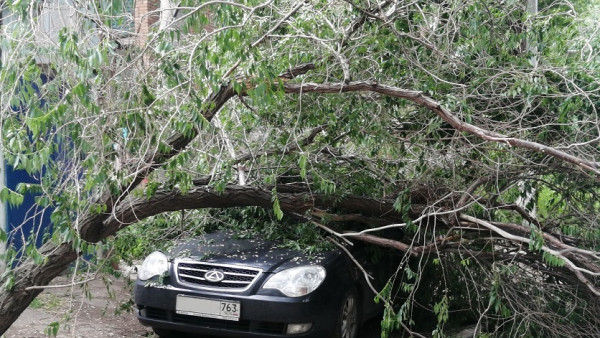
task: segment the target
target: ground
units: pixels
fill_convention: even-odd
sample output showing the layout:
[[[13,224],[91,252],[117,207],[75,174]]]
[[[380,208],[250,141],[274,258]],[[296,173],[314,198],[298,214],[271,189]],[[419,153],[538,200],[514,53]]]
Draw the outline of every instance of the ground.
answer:
[[[48,337],[47,333],[58,327],[57,337],[111,337],[115,338],[146,337],[152,337],[151,329],[143,326],[138,322],[133,312],[125,310],[131,298],[131,288],[127,278],[113,278],[105,279],[88,277],[92,281],[72,287],[48,288],[37,297],[5,334],[5,338],[29,338]],[[72,284],[70,277],[62,276],[55,279],[51,285],[67,285]]]
[[[62,276],[55,279],[52,283],[52,287],[45,289],[11,327],[2,338],[37,338],[48,337],[47,333],[58,327],[57,338],[63,338],[70,337],[93,338],[97,337],[110,338],[155,337],[150,328],[142,326],[137,320],[130,304],[132,297],[132,286],[129,277],[103,279],[92,276],[80,277],[89,282],[74,286],[58,287],[72,284],[71,276]],[[379,319],[375,318],[367,323],[363,331],[362,338],[373,338],[380,337],[379,327]]]

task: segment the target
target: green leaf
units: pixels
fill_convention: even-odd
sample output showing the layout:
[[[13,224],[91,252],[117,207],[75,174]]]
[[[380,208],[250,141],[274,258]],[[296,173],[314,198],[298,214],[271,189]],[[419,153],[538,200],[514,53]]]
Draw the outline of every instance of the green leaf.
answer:
[[[48,336],[51,336],[56,337],[59,331],[60,325],[60,323],[58,322],[52,322],[44,329],[44,333]]]
[[[548,252],[544,251],[543,254],[543,258],[546,263],[551,266],[557,267],[561,267],[565,265],[566,263],[564,260]]]
[[[307,156],[304,154],[302,154],[299,159],[298,161],[300,169],[300,174],[301,178],[306,179],[306,172],[307,160]]]
[[[24,195],[18,193],[6,187],[4,187],[0,192],[0,202],[4,203],[8,202],[10,206],[14,207],[18,207],[22,204],[24,199]]]
[[[3,285],[2,284],[2,289],[8,292],[12,291],[14,287],[15,281],[14,275],[10,274],[6,277],[5,276],[5,281]]]
[[[279,200],[277,196],[277,192],[275,188],[272,191],[272,198],[273,206],[273,210],[277,219],[281,220],[283,217],[283,211],[281,210]]]
[[[444,323],[448,320],[449,314],[448,300],[447,295],[444,295],[440,301],[434,305],[434,312],[437,316],[438,322],[440,324]]]

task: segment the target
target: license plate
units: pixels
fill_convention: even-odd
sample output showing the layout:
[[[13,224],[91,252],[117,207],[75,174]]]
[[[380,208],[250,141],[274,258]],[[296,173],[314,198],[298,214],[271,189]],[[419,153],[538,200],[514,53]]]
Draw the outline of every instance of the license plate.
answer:
[[[208,299],[183,295],[177,295],[176,304],[176,313],[185,315],[189,315],[235,321],[239,321],[241,309],[240,302],[222,300]]]

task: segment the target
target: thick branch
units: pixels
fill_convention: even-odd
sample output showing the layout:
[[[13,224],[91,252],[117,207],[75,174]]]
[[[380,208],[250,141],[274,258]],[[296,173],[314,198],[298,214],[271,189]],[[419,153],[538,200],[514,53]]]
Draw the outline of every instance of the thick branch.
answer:
[[[151,199],[141,198],[129,198],[124,201],[110,218],[105,221],[98,234],[104,238],[129,225],[145,218],[165,212],[187,209],[218,208],[257,206],[269,209],[272,208],[272,189],[268,187],[260,187],[229,185],[221,193],[208,186],[195,187],[183,195],[179,190],[159,191]],[[279,201],[281,210],[287,213],[296,213],[300,214],[313,209],[339,208],[372,217],[395,221],[399,220],[402,216],[393,209],[393,201],[380,201],[366,197],[350,195],[335,200],[328,195],[321,195],[312,193],[308,190],[300,191],[297,187],[293,193],[287,193],[278,190],[277,197]],[[412,217],[419,214],[420,210],[415,206]]]
[[[14,280],[14,287],[10,290],[3,290],[0,293],[0,335],[2,335],[43,289],[30,289],[31,286],[46,286],[56,276],[67,268],[78,256],[77,252],[73,249],[71,243],[63,243],[57,246],[50,242],[48,242],[38,250],[47,260],[45,264],[34,264],[31,259],[12,272]]]
[[[344,215],[328,213],[324,210],[314,208],[312,211],[312,215],[320,218],[324,218],[329,221],[336,222],[356,222],[364,224],[371,226],[384,226],[390,223],[384,219],[368,217],[361,214],[342,214]]]

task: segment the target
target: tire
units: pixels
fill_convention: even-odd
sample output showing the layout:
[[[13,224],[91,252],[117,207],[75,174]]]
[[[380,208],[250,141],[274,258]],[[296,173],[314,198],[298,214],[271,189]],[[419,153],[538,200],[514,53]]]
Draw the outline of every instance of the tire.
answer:
[[[338,319],[335,330],[335,338],[358,338],[359,320],[359,302],[358,295],[355,289],[350,289],[346,294],[340,308],[338,315]]]

